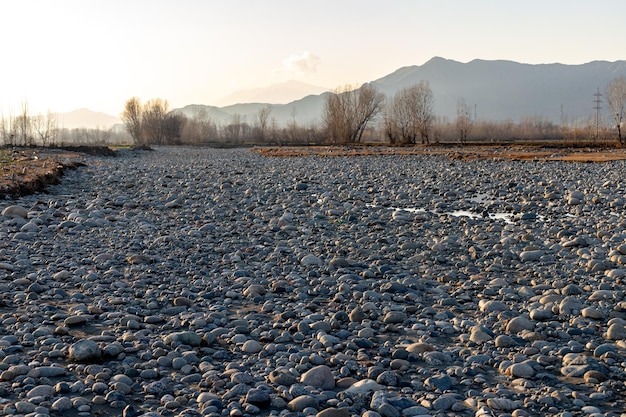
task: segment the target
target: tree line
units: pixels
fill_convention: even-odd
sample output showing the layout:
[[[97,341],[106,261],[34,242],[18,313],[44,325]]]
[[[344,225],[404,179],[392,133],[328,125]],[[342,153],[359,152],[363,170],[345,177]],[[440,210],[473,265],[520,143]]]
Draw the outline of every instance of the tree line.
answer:
[[[118,131],[113,128],[108,129],[94,128],[71,128],[59,127],[56,115],[49,111],[45,114],[39,113],[31,113],[28,103],[24,101],[17,113],[10,112],[8,115],[0,114],[0,146],[52,146],[77,145],[75,144],[100,145],[119,144],[128,143],[127,133]]]
[[[424,81],[402,89],[388,98],[370,83],[357,87],[349,85],[338,88],[325,96],[321,123],[297,124],[295,108],[288,123],[279,125],[271,114],[273,108],[268,104],[252,116],[232,115],[227,122],[215,123],[204,108],[198,108],[190,116],[170,110],[167,100],[153,99],[143,103],[135,96],[125,103],[121,116],[126,132],[115,129],[60,129],[53,113],[31,114],[27,103],[23,103],[19,111],[8,115],[0,114],[0,144],[16,146],[54,146],[68,144],[108,144],[132,141],[135,146],[146,147],[153,145],[190,145],[237,146],[249,144],[282,145],[336,144],[343,145],[370,143],[401,145],[440,143],[496,143],[541,140],[564,141],[569,144],[608,144],[615,141],[622,146],[626,145],[623,129],[624,110],[626,106],[626,79],[620,77],[613,80],[606,86],[605,95],[610,122],[598,127],[598,121],[591,117],[571,123],[564,116],[559,125],[540,116],[524,116],[517,122],[510,120],[500,121],[478,120],[463,97],[458,99],[456,118],[438,117],[434,112],[435,98],[428,82]]]
[[[274,118],[271,118],[271,106],[267,105],[259,110],[251,121],[239,114],[233,114],[227,122],[219,124],[212,120],[207,111],[202,108],[195,109],[190,117],[175,111],[169,111],[168,102],[160,99],[155,99],[142,103],[139,98],[133,97],[126,102],[120,117],[133,140],[134,145],[140,148],[152,145],[193,145],[238,146],[246,144],[272,144],[279,145],[320,143],[323,139],[322,133],[315,125],[307,126],[298,125],[295,120],[295,114],[286,126],[279,126]]]
[[[142,104],[136,96],[126,102],[121,118],[137,146],[176,144],[237,146],[243,144],[271,144],[278,145],[383,143],[395,145],[442,143],[490,143],[541,140],[559,140],[588,142],[590,138],[608,143],[615,136],[620,145],[626,145],[622,130],[623,115],[626,104],[626,80],[621,76],[606,86],[605,95],[614,124],[594,133],[592,120],[556,124],[540,116],[524,116],[517,123],[511,120],[499,121],[478,120],[463,96],[458,99],[456,118],[437,117],[434,111],[435,98],[428,82],[424,81],[402,89],[388,98],[370,83],[357,87],[349,85],[338,88],[326,96],[322,112],[322,121],[305,126],[296,124],[295,109],[292,113],[292,120],[283,126],[278,126],[271,114],[271,106],[262,107],[250,121],[238,114],[232,115],[228,123],[216,124],[203,109],[197,109],[191,117],[181,113],[168,111],[167,101],[155,99]]]
[[[22,146],[29,146],[38,145],[47,146],[55,142],[58,132],[56,119],[50,111],[46,115],[40,114],[32,115],[27,102],[23,102],[18,114],[0,115],[0,138],[5,145]]]

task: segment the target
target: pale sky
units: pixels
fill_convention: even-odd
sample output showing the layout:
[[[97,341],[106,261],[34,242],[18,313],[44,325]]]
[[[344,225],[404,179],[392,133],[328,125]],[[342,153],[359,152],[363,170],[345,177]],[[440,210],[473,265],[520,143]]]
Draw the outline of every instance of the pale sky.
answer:
[[[626,59],[626,34],[623,23],[626,12],[626,0],[511,0],[395,0],[168,0],[0,0],[0,112],[16,111],[25,100],[33,112],[68,111],[84,107],[118,116],[128,98],[136,96],[145,101],[152,98],[167,99],[171,108],[194,104],[212,104],[236,91],[267,86],[293,79],[332,89],[347,84],[358,84],[380,78],[403,66],[420,65],[435,56],[466,62],[475,59],[503,59],[532,64],[549,63],[579,64],[597,60],[613,61]]]

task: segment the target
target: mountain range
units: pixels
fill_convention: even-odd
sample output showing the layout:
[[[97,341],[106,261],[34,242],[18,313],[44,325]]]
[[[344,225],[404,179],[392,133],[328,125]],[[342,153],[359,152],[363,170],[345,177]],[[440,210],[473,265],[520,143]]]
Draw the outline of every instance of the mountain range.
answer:
[[[455,120],[457,103],[461,97],[471,107],[478,119],[498,121],[509,120],[517,121],[526,116],[538,116],[555,124],[565,119],[571,122],[592,119],[598,104],[604,116],[608,116],[608,106],[604,97],[600,96],[600,102],[596,104],[598,90],[601,95],[610,81],[618,77],[626,77],[626,61],[595,61],[580,65],[550,64],[527,64],[501,60],[474,60],[467,63],[436,57],[420,66],[416,65],[401,68],[383,77],[369,82],[389,97],[401,89],[418,83],[423,80],[428,81],[434,94],[436,116]],[[322,109],[328,92],[316,92],[284,104],[272,104],[265,102],[246,102],[219,107],[199,104],[190,105],[174,110],[191,117],[200,109],[204,109],[214,122],[220,124],[228,123],[238,114],[243,122],[254,123],[260,108],[271,106],[271,116],[280,126],[295,121],[302,126],[321,122]],[[257,97],[261,99],[272,96],[272,87],[233,94],[228,100],[233,101],[238,97],[245,98]],[[296,84],[285,83],[275,86],[276,91],[285,91]]]
[[[121,124],[121,118],[100,112],[96,112],[85,108],[69,111],[71,112],[54,113],[59,128],[75,129],[78,128],[101,129],[107,129],[116,124]]]
[[[388,95],[422,80],[428,80],[435,96],[435,114],[452,119],[456,118],[456,105],[459,98],[464,98],[467,104],[475,108],[477,118],[487,120],[518,120],[525,116],[539,116],[559,124],[562,116],[572,121],[590,117],[595,113],[595,95],[598,90],[602,94],[610,81],[621,76],[626,78],[626,61],[609,62],[605,61],[595,61],[580,65],[546,64],[533,65],[501,60],[491,61],[477,59],[466,63],[435,57],[421,66],[413,66],[401,68],[390,74],[371,83]],[[599,98],[604,102],[599,105],[606,110],[608,107],[603,97]]]
[[[308,95],[321,94],[329,89],[295,80],[291,80],[286,82],[271,85],[267,87],[238,91],[228,96],[218,100],[214,104],[221,107],[241,103],[268,103],[275,104],[292,102]]]

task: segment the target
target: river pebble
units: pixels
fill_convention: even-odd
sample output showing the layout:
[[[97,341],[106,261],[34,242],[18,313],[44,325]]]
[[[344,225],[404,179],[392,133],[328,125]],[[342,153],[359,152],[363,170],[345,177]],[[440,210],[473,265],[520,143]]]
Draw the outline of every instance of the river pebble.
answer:
[[[61,184],[49,187],[48,193],[3,200],[0,233],[4,237],[0,253],[0,413],[6,415],[243,416],[262,415],[340,417],[580,415],[622,416],[626,406],[626,238],[624,161],[584,164],[560,162],[457,161],[442,155],[407,156],[266,158],[249,149],[159,148],[149,152],[122,150],[116,158],[88,157],[86,166],[67,173]]]

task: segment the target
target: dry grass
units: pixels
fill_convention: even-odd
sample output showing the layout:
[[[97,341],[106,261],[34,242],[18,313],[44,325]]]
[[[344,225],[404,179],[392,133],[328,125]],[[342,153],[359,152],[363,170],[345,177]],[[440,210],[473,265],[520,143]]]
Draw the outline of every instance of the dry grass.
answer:
[[[312,146],[310,147],[274,147],[254,148],[253,151],[268,157],[291,157],[314,156],[320,157],[353,156],[411,155],[443,155],[452,159],[464,161],[483,159],[501,159],[525,161],[558,161],[581,162],[604,162],[618,160],[626,160],[626,149],[617,148],[605,149],[549,148],[526,146],[489,147],[485,146],[477,147],[461,147],[425,146],[403,147],[368,146],[359,147],[337,146]]]

